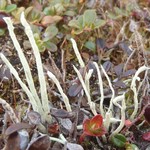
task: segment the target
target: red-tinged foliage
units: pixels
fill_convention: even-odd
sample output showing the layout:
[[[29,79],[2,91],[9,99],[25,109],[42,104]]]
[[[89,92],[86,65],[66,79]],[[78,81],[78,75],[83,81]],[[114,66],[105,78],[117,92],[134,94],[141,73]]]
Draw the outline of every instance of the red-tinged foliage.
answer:
[[[128,119],[126,120],[125,121],[125,125],[126,127],[130,127],[132,124],[132,122]]]
[[[145,133],[144,133],[142,137],[143,139],[150,142],[150,131]]]
[[[6,28],[7,26],[7,25],[3,19],[5,17],[9,17],[9,15],[8,14],[4,12],[0,12],[0,28]]]
[[[58,134],[59,132],[59,127],[58,123],[51,123],[53,124],[49,124],[48,127],[48,133],[53,134]]]
[[[106,132],[106,131],[103,125],[103,119],[101,115],[99,114],[90,119],[85,120],[83,123],[83,133],[80,138],[80,141],[81,143],[86,135],[91,136],[101,136],[105,134]]]

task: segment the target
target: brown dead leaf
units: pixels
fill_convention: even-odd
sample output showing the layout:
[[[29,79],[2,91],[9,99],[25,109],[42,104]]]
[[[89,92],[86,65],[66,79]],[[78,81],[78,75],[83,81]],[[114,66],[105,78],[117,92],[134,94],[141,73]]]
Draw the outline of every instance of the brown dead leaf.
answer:
[[[49,24],[53,24],[58,22],[63,19],[61,18],[63,17],[59,16],[55,15],[57,16],[44,16],[42,19],[41,24],[44,26],[48,26]]]
[[[13,124],[6,129],[5,134],[7,136],[8,136],[14,133],[23,129],[32,129],[33,127],[33,125],[29,125],[28,123],[15,123],[17,124]]]
[[[8,137],[7,142],[4,149],[7,150],[20,150],[20,137],[18,133],[16,132],[12,134]]]

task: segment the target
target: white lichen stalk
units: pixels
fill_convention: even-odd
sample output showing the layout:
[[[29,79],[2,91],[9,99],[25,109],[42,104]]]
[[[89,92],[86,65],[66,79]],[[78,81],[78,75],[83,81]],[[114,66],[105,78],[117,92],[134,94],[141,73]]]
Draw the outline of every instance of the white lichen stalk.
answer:
[[[140,81],[140,78],[138,77],[140,73],[146,70],[150,69],[148,66],[147,68],[144,64],[144,66],[140,67],[135,74],[132,80],[131,85],[130,87],[134,94],[134,98],[133,96],[134,100],[134,109],[132,115],[130,117],[131,121],[132,120],[135,118],[138,111],[138,103],[139,105],[138,99],[138,95],[136,86],[136,82],[137,80]]]
[[[63,90],[58,80],[55,76],[56,75],[52,74],[49,70],[47,73],[49,77],[56,85],[62,97],[66,107],[67,111],[70,112],[72,111],[71,108],[68,97],[66,95],[63,91]]]
[[[43,108],[45,113],[49,112],[49,105],[47,91],[45,77],[44,75],[42,63],[40,54],[39,49],[36,43],[34,38],[33,33],[30,26],[27,22],[24,16],[24,11],[21,15],[21,22],[25,29],[25,32],[28,37],[32,47],[34,55],[36,59],[36,63],[38,74],[39,81],[40,85],[40,91],[41,95],[42,105]]]
[[[0,52],[0,56],[2,60],[7,66],[10,70],[10,71],[14,76],[17,80],[21,87],[27,95],[34,110],[40,113],[41,115],[40,106],[39,108],[35,100],[35,99],[32,94],[28,88],[22,81],[18,74],[18,73],[15,69],[10,63],[6,57],[1,53]]]
[[[14,32],[14,28],[10,17],[5,17],[4,19],[7,25],[9,32],[11,38],[16,49],[22,65],[25,73],[26,80],[28,84],[28,86],[38,106],[39,106],[38,111],[38,113],[39,111],[41,115],[42,111],[41,103],[36,91],[33,80],[30,69],[29,65],[26,58],[25,59],[25,55],[24,55],[20,45],[18,41]],[[10,64],[9,66],[11,66]]]
[[[69,40],[71,40],[74,51],[79,63],[81,68],[85,67],[84,61],[83,61],[81,56],[77,47],[76,41],[72,38]]]
[[[100,99],[100,112],[103,117],[105,116],[103,107],[104,97],[103,83],[100,71],[98,64],[95,62],[92,63],[94,64],[97,71],[98,78],[99,88],[101,96]]]
[[[51,116],[48,115],[50,111],[50,107],[49,105],[47,91],[46,87],[46,83],[44,75],[42,63],[40,55],[39,50],[34,39],[34,37],[30,27],[26,20],[24,16],[24,11],[21,15],[21,22],[24,27],[25,27],[25,31],[28,37],[30,42],[33,49],[34,55],[36,59],[36,63],[38,72],[38,74],[40,85],[41,101],[38,95],[34,84],[33,79],[29,65],[26,58],[25,57],[21,48],[14,32],[14,28],[11,20],[9,17],[5,17],[4,19],[7,24],[10,36],[16,49],[20,60],[24,70],[26,79],[27,81],[28,87],[23,83],[14,67],[12,66],[6,57],[2,54],[0,54],[1,59],[3,60],[10,70],[11,72],[15,77],[18,81],[20,85],[27,95],[30,101],[34,111],[36,111],[41,115],[42,121],[43,122],[48,121],[46,122],[51,122]]]
[[[90,107],[90,108],[94,115],[98,115],[97,114],[95,107],[95,103],[91,101],[91,98],[88,88],[87,88],[82,76],[78,69],[74,66],[73,67],[74,69],[77,74],[78,77],[84,90],[85,94],[87,98],[88,103]]]
[[[110,88],[112,92],[112,97],[111,98],[109,107],[107,112],[113,111],[113,100],[115,97],[115,92],[110,79],[109,78],[109,77],[106,72],[102,65],[101,64],[101,68],[108,82]]]
[[[126,107],[125,98],[125,94],[124,94],[122,95],[121,95],[115,98],[113,102],[114,104],[115,105],[121,109],[121,120],[119,125],[116,130],[113,131],[110,137],[118,133],[123,129],[125,122],[125,113]],[[120,104],[116,103],[118,102],[121,101],[122,107]]]

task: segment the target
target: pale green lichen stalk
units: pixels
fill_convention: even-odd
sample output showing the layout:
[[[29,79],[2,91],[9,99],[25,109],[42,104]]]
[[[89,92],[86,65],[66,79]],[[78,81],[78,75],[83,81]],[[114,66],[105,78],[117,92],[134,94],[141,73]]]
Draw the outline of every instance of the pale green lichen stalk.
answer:
[[[32,47],[34,55],[36,59],[36,64],[38,72],[40,87],[41,98],[39,98],[34,84],[33,79],[29,65],[25,56],[18,41],[14,32],[14,29],[12,21],[10,18],[11,17],[5,17],[4,19],[8,27],[9,33],[14,45],[16,49],[22,65],[24,70],[26,79],[28,86],[28,87],[23,83],[14,67],[13,67],[5,56],[1,53],[0,56],[1,58],[8,67],[12,73],[18,81],[20,85],[24,91],[26,93],[33,108],[33,110],[37,111],[41,116],[43,124],[45,121],[50,122],[51,122],[51,117],[52,116],[48,115],[50,111],[50,106],[48,100],[47,90],[46,87],[46,83],[43,70],[42,63],[40,55],[39,50],[34,39],[32,30],[31,29],[24,16],[24,11],[21,15],[21,22],[25,29],[25,31],[28,37]]]

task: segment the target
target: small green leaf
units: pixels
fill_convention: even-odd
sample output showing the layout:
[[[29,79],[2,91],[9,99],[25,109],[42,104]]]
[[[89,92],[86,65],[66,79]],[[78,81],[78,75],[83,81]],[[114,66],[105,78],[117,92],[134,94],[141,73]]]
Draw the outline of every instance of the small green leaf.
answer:
[[[83,25],[83,16],[78,16],[80,17],[76,20],[71,20],[68,25],[75,28],[80,29],[84,30],[82,29],[84,28]]]
[[[139,148],[134,144],[126,143],[125,145],[125,149],[128,150],[128,149],[131,150],[139,150]]]
[[[75,28],[80,29],[81,28],[79,22],[76,20],[71,20],[68,25]]]
[[[47,42],[44,42],[45,47],[50,51],[52,52],[56,52],[57,50],[57,46],[53,43],[49,41],[45,41]]]
[[[57,13],[57,15],[59,15],[63,13],[64,10],[65,12],[65,9],[62,4],[59,3],[54,6]]]
[[[97,15],[94,9],[90,9],[92,10],[86,10],[83,15],[83,25],[86,26],[90,26],[95,23],[95,21],[97,17]]]
[[[56,36],[58,32],[58,28],[56,26],[52,25],[50,26],[48,26],[45,31],[44,34],[44,38],[45,36],[44,41],[50,40],[48,39],[51,39]]]
[[[72,16],[70,17],[75,16],[76,12],[75,14],[75,11],[71,11],[69,10],[65,12],[64,15],[68,16]]]
[[[113,20],[120,18],[122,16],[118,15],[114,14],[116,13],[108,12],[107,16],[111,19],[115,19]]]
[[[115,134],[117,135],[112,136],[111,140],[114,145],[120,148],[125,146],[126,141],[126,137],[124,135],[120,134]]]
[[[7,5],[5,9],[7,13],[8,12],[9,13],[13,11],[17,8],[17,5],[15,4],[9,4],[11,5]]]
[[[0,27],[0,36],[4,35],[5,33],[5,29],[1,29]]]
[[[95,51],[96,47],[95,43],[92,41],[87,41],[84,46],[90,50]]]
[[[54,6],[50,6],[52,7],[46,7],[43,11],[44,14],[47,15],[51,15],[52,16],[56,14],[56,11]]]
[[[97,19],[94,24],[94,28],[98,28],[106,24],[106,21],[101,19]]]

